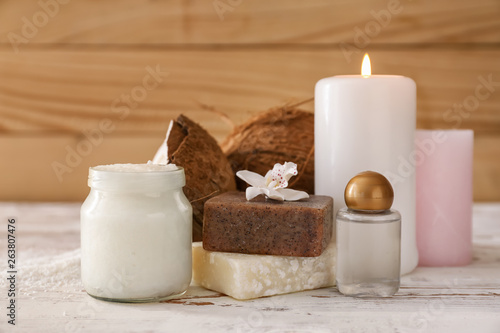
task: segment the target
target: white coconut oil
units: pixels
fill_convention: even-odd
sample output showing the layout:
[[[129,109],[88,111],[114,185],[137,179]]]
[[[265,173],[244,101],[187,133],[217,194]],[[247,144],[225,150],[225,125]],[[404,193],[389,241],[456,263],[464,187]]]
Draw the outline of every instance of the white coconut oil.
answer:
[[[172,165],[134,164],[116,164],[90,168],[88,181],[91,191],[81,209],[82,282],[88,294],[94,297],[111,301],[134,302],[154,301],[176,297],[183,294],[187,289],[191,281],[192,263],[191,245],[192,235],[192,208],[182,190],[185,183],[184,169]]]

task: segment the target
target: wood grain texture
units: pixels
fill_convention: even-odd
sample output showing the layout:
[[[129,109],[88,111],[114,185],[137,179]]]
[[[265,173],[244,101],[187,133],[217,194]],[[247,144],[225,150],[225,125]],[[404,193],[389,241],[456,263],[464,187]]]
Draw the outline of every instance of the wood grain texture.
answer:
[[[132,134],[103,136],[102,143],[87,145],[82,149],[90,148],[89,155],[80,155],[80,161],[73,156],[82,142],[89,142],[85,136],[75,136],[70,134],[30,135],[0,135],[0,156],[6,156],[0,164],[0,169],[4,177],[0,177],[0,200],[36,201],[43,199],[49,201],[83,201],[88,194],[87,180],[89,167],[101,164],[122,163],[144,163],[153,158],[156,151],[164,139],[164,133],[156,135]],[[499,170],[500,160],[500,134],[475,134],[474,183],[474,201],[498,201],[500,197],[500,175]],[[68,167],[69,169],[55,166],[55,162]],[[71,164],[66,161],[68,157]]]
[[[0,3],[0,11],[9,14],[4,16],[0,25],[0,43],[6,43],[9,48],[9,32],[23,36],[24,17],[31,23],[38,23],[37,31],[28,35],[29,44],[22,44],[19,49],[39,43],[70,44],[143,44],[154,45],[177,44],[261,44],[310,44],[353,43],[357,29],[374,32],[369,43],[500,43],[500,4],[495,0],[414,1],[410,0],[362,0],[340,1],[319,0],[309,1],[291,0],[267,1],[263,0],[253,1],[244,0],[172,1],[129,0],[117,2],[110,0],[93,1],[57,0],[42,0],[42,3],[52,3],[46,8],[54,15],[46,15],[47,21],[43,17],[43,8],[37,0],[24,1],[6,0]],[[372,22],[376,22],[372,12],[379,13],[383,10],[390,14],[390,19],[379,32]]]
[[[169,120],[183,113],[196,120],[220,141],[230,132],[234,124],[240,124],[256,113],[274,106],[298,102],[312,97],[315,82],[326,76],[358,73],[362,52],[370,52],[375,74],[398,74],[412,77],[418,85],[418,128],[472,128],[476,133],[475,200],[500,200],[500,157],[496,148],[500,143],[500,62],[500,3],[496,0],[476,0],[417,1],[405,0],[301,1],[297,0],[257,1],[242,0],[172,1],[132,0],[115,1],[33,0],[24,1],[6,0],[0,2],[0,10],[5,14],[0,22],[0,148],[10,162],[0,162],[0,172],[9,175],[3,182],[1,198],[22,200],[71,200],[80,198],[85,191],[72,180],[53,184],[54,174],[46,164],[61,157],[68,142],[74,145],[101,128],[103,122],[113,129],[106,132],[106,142],[113,142],[114,148],[102,153],[97,149],[88,156],[96,165],[111,160],[109,156],[118,156],[130,161],[149,159],[156,146],[154,138],[163,139]],[[33,182],[46,186],[34,190],[17,186],[25,177],[20,170],[31,172],[44,179]],[[18,151],[29,152],[45,163],[43,171],[25,167],[29,155]],[[86,179],[86,164],[82,163],[67,178]],[[158,67],[164,73],[157,87],[148,75]],[[114,151],[126,143],[128,151],[122,155]],[[213,3],[226,9],[220,16]],[[17,34],[17,51],[10,42]],[[313,102],[303,108],[313,112]]]
[[[183,111],[207,127],[214,136],[221,141],[232,128],[209,109],[212,108],[227,115],[234,123],[239,124],[251,115],[277,105],[309,99],[313,95],[315,83],[325,76],[358,73],[361,54],[355,64],[347,64],[341,51],[280,51],[259,49],[243,51],[106,51],[31,51],[16,55],[6,51],[0,54],[0,132],[61,132],[80,133],[85,129],[97,128],[102,119],[109,118],[117,125],[113,132],[164,133],[170,120]],[[375,74],[391,73],[412,77],[417,83],[418,95],[418,127],[423,128],[471,128],[478,132],[500,131],[500,67],[498,62],[500,51],[460,51],[417,50],[413,51],[370,51]],[[156,88],[149,90],[143,88],[144,78],[158,68],[161,76]],[[454,105],[465,104],[461,110],[455,110]],[[488,80],[493,82],[487,87],[480,87]],[[312,111],[313,102],[303,107]],[[151,76],[147,84],[155,83]],[[477,88],[482,98],[476,98]],[[125,102],[128,95],[132,103]]]
[[[347,65],[341,53],[336,51],[179,51],[109,52],[87,51],[30,51],[17,56],[7,52],[0,53],[0,134],[0,147],[10,161],[1,165],[2,172],[13,176],[3,179],[1,200],[81,200],[87,192],[85,182],[88,166],[112,162],[111,155],[122,161],[146,161],[152,158],[157,146],[164,137],[169,121],[180,113],[184,113],[196,120],[220,141],[225,137],[232,128],[216,111],[226,114],[232,123],[239,124],[255,113],[273,106],[307,99],[312,96],[315,82],[325,76],[357,72],[359,66]],[[476,132],[475,190],[473,199],[484,201],[500,200],[500,155],[497,151],[500,134],[499,92],[500,70],[498,63],[499,51],[451,51],[420,50],[416,51],[371,51],[374,73],[394,73],[412,77],[418,85],[418,128],[473,128]],[[66,173],[64,184],[49,182],[56,180],[51,163],[64,157],[66,145],[71,142],[71,148],[99,129],[101,122],[109,119],[114,129],[103,134],[106,142],[113,142],[110,149],[102,153],[97,149],[71,173]],[[142,86],[144,77],[148,75],[147,67],[155,69],[158,64],[166,73],[162,82],[134,107],[121,102],[113,107],[114,101]],[[482,84],[479,76],[488,81],[490,74],[495,84],[490,92],[485,86],[479,90],[481,94],[490,93],[489,97],[478,102],[477,108],[455,110],[454,105],[470,101]],[[32,178],[34,187],[17,186],[25,177]],[[34,168],[26,156],[35,156],[39,169]],[[314,105],[310,102],[303,107],[312,111]]]
[[[494,134],[480,135],[475,134],[474,141],[474,154],[473,177],[474,184],[473,193],[474,201],[500,201],[500,135],[498,132]]]
[[[123,136],[117,135],[108,137],[104,136],[101,143],[91,145],[85,137],[61,134],[51,134],[43,136],[31,135],[22,136],[0,135],[0,156],[8,157],[1,160],[0,169],[4,176],[0,177],[0,200],[36,201],[42,199],[49,201],[83,201],[88,194],[89,190],[87,183],[89,167],[102,164],[125,163],[145,163],[153,157],[157,149],[164,140],[164,136],[132,135]],[[84,141],[88,143],[80,144]]]
[[[500,205],[474,205],[473,241],[474,257],[472,264],[464,267],[438,268],[418,267],[414,272],[402,277],[400,290],[393,298],[359,299],[342,296],[334,287],[245,301],[239,301],[192,284],[184,297],[167,302],[142,304],[120,304],[95,300],[86,294],[79,281],[60,281],[61,277],[57,273],[52,276],[54,282],[47,285],[31,286],[19,278],[18,310],[18,320],[15,328],[8,327],[6,320],[0,321],[0,331],[5,332],[122,332],[126,331],[169,332],[338,332],[420,332],[437,333],[446,332],[467,333],[472,332],[497,333],[500,326],[500,289],[500,226],[498,222]],[[20,271],[30,261],[32,270],[37,259],[45,259],[45,263],[38,266],[40,271],[49,270],[59,255],[78,250],[80,237],[79,218],[80,203],[42,203],[36,204],[0,203],[0,220],[15,217],[18,222],[17,240],[19,245],[19,264]],[[0,248],[7,248],[7,228],[0,228]],[[0,268],[4,273],[6,262],[1,261]]]

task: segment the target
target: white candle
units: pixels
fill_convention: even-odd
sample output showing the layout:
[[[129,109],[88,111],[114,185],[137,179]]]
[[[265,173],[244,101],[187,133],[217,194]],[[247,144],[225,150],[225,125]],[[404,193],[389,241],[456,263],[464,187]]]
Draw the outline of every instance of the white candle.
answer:
[[[416,124],[416,84],[411,78],[393,75],[371,75],[371,71],[366,71],[368,59],[364,64],[362,75],[342,75],[322,79],[316,84],[315,91],[315,193],[334,197],[334,213],[344,206],[344,190],[349,180],[359,172],[370,170],[381,173],[390,180],[395,192],[394,209],[399,210],[402,216],[401,274],[410,273],[418,264],[418,256],[416,241],[415,217],[416,206],[414,137]]]

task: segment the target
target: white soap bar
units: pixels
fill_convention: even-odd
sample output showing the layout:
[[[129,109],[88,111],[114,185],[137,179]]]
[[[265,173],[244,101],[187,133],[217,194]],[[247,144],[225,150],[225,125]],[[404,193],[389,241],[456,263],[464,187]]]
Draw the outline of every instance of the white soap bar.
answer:
[[[193,246],[193,280],[198,284],[208,289],[217,291],[241,300],[314,289],[335,285],[334,269],[335,265],[335,243],[331,242],[319,257],[297,257],[247,254],[205,251],[201,242],[195,242]]]

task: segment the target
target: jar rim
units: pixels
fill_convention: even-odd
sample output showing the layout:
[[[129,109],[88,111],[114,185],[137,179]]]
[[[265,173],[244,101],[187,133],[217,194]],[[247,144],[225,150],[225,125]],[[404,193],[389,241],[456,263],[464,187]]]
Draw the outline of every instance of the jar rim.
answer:
[[[93,171],[102,172],[125,173],[145,173],[168,172],[174,172],[179,170],[183,168],[174,164],[159,164],[145,163],[141,164],[127,163],[119,163],[115,164],[99,165],[88,168]]]
[[[120,164],[100,165],[89,168],[88,184],[89,188],[106,191],[130,191],[137,192],[167,190],[182,188],[185,184],[185,173],[183,168],[174,164],[163,165],[155,164]]]

